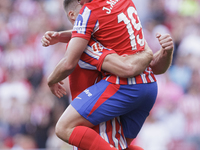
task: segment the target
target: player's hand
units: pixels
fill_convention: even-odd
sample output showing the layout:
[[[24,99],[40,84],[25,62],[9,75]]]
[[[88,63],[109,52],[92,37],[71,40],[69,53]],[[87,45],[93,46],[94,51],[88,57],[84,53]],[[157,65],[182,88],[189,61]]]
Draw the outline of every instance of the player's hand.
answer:
[[[49,87],[52,93],[59,98],[60,98],[67,94],[66,91],[66,90],[63,86],[64,83],[62,81],[60,82],[55,84],[49,85]]]
[[[160,35],[162,34],[158,33],[156,34],[156,38],[158,38],[158,40],[161,46],[163,51],[168,52],[172,52],[174,50],[174,46],[172,38],[169,34]]]
[[[59,36],[60,36],[59,32],[51,31],[47,31],[43,36],[41,40],[42,46],[46,47],[50,45],[53,45],[59,42]]]

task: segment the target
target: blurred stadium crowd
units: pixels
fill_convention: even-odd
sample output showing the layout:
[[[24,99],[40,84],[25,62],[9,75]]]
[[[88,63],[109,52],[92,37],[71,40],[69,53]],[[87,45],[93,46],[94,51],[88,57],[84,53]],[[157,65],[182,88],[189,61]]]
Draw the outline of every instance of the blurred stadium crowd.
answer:
[[[59,117],[69,103],[70,96],[69,95],[61,99],[56,98],[50,91],[46,83],[46,79],[56,64],[65,52],[65,44],[58,44],[46,48],[42,47],[40,42],[41,38],[46,31],[61,31],[72,27],[67,20],[62,4],[62,0],[1,0],[0,3],[0,149],[70,149],[67,145],[62,142],[55,136],[54,127]],[[134,143],[141,146],[146,150],[200,150],[200,51],[200,0],[134,0],[144,29],[145,38],[154,52],[160,49],[159,44],[155,36],[156,32],[163,33],[169,33],[173,37],[175,48],[173,62],[171,67],[165,74],[157,76],[158,84],[158,94],[157,101],[151,113]]]

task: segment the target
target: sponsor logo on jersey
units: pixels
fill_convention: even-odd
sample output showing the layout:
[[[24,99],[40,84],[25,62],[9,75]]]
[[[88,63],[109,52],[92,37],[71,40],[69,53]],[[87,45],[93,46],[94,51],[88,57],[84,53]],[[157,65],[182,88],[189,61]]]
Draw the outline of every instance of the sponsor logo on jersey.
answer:
[[[85,89],[84,92],[89,96],[87,97],[91,97],[92,96],[92,92],[91,94],[88,89]]]

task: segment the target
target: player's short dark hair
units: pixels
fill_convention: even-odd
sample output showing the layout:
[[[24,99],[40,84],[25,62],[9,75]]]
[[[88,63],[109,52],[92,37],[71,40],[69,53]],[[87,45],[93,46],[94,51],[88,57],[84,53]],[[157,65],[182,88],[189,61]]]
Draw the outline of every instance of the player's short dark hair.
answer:
[[[69,5],[70,4],[75,1],[79,1],[77,0],[64,0],[63,3],[64,9],[66,9]]]

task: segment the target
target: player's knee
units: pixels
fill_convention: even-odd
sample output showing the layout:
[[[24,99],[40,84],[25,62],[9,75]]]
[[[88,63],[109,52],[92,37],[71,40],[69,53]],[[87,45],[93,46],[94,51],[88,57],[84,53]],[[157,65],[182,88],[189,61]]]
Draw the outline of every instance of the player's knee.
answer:
[[[66,142],[68,142],[69,138],[71,134],[71,132],[69,128],[67,128],[67,126],[61,122],[59,121],[58,121],[55,127],[55,133],[58,137]]]
[[[55,132],[58,137],[61,138],[63,129],[62,125],[58,122],[57,123],[55,127]]]

